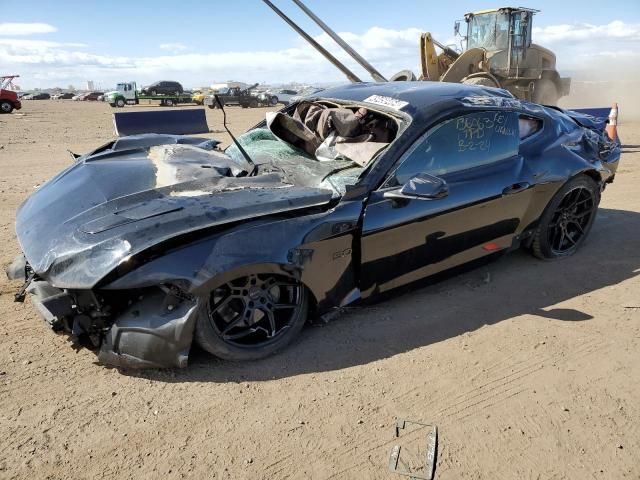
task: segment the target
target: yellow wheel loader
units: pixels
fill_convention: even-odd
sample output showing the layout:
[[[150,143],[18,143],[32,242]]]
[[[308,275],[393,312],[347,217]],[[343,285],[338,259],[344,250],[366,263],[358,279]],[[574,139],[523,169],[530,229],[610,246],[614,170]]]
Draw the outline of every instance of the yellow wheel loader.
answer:
[[[504,7],[466,13],[467,32],[464,38],[465,50],[461,53],[436,41],[428,32],[421,35],[419,42],[421,71],[418,78],[409,70],[404,70],[391,77],[390,81],[408,81],[413,80],[438,81],[482,85],[506,89],[518,98],[548,105],[556,105],[559,98],[569,94],[570,78],[561,78],[556,69],[556,58],[554,52],[532,43],[532,19],[537,10],[517,7]],[[292,1],[317,24],[357,62],[367,70],[376,82],[388,80],[354,50],[299,0]],[[361,82],[357,76],[268,0],[262,0],[267,5],[353,82]],[[460,22],[455,23],[455,33],[460,35]],[[442,51],[438,55],[436,47]]]
[[[559,98],[569,93],[570,78],[561,78],[556,69],[556,57],[552,51],[532,43],[531,38],[533,16],[538,10],[523,8],[504,7],[464,14],[467,28],[465,39],[466,47],[462,53],[458,53],[434,40],[430,33],[424,33],[420,39],[421,73],[419,79],[474,84],[504,88],[519,98],[544,104],[555,105]],[[460,23],[456,22],[455,33],[459,35]],[[442,50],[441,54],[436,54],[436,46]]]

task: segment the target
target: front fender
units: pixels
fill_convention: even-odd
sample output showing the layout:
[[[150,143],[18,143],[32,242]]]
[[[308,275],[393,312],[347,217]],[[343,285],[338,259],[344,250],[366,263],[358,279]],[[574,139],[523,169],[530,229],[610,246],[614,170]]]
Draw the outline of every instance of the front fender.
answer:
[[[341,303],[343,299],[356,285],[354,251],[359,240],[358,222],[362,207],[361,201],[340,203],[334,210],[293,218],[273,218],[240,225],[224,232],[215,234],[170,251],[134,269],[101,288],[112,290],[134,289],[169,283],[176,284],[197,297],[204,297],[214,288],[226,282],[250,273],[271,273],[289,276],[297,279],[307,286],[314,297],[321,312]]]

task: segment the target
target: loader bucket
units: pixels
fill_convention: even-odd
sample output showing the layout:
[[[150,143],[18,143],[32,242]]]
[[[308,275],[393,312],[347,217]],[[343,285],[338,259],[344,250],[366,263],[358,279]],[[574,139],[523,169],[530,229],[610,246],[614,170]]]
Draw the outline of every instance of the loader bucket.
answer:
[[[204,108],[198,109],[167,110],[153,111],[125,112],[113,113],[115,134],[121,137],[131,135],[149,133],[183,135],[188,134],[208,133],[209,131]]]

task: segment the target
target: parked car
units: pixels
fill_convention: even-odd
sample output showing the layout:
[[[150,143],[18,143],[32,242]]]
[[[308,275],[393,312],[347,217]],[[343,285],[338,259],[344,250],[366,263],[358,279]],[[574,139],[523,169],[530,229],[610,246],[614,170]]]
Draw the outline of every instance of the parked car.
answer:
[[[276,98],[276,103],[281,103],[285,105],[289,104],[293,97],[299,93],[297,91],[288,89],[282,89],[273,92],[269,92],[272,96]]]
[[[182,94],[184,90],[182,86],[179,82],[171,81],[159,81],[147,86],[142,88],[141,93],[143,95],[149,95],[153,96],[158,95],[175,95]]]
[[[8,86],[10,79],[0,84],[0,114],[6,114],[10,113],[14,110],[18,110],[22,108],[22,104],[20,99],[15,91],[4,88],[2,87]]]
[[[316,95],[324,90],[324,88],[314,87],[310,87],[301,91],[290,99],[290,103],[294,103],[299,101],[305,98]]]
[[[53,100],[70,99],[72,99],[75,95],[74,93],[70,92],[63,92],[65,93],[60,93],[56,94],[51,97]]]
[[[602,119],[521,101],[500,89],[439,82],[393,82],[352,85],[328,89],[312,105],[302,102],[294,110],[275,112],[264,122],[237,139],[244,147],[215,150],[216,142],[204,138],[151,134],[119,138],[82,156],[61,173],[32,193],[16,212],[17,237],[23,252],[8,270],[9,278],[22,278],[35,306],[54,330],[68,332],[76,343],[97,349],[99,361],[120,367],[185,367],[193,340],[215,356],[233,360],[258,359],[282,349],[299,335],[307,319],[471,261],[494,257],[523,246],[540,259],[555,260],[575,254],[589,235],[604,187],[614,180],[620,157],[620,142],[607,137]],[[583,259],[596,265],[600,257]]]
[[[81,97],[82,102],[83,101],[98,101],[100,97],[104,95],[104,92],[98,91],[93,91],[85,94]]]
[[[208,91],[196,91],[192,93],[192,97],[191,98],[193,102],[199,105],[203,105],[205,97],[210,94]]]
[[[215,93],[223,105],[227,106],[238,105],[244,108],[253,108],[268,105],[275,105],[277,102],[269,97],[259,94],[255,94],[254,90],[260,84],[256,83],[244,89],[239,87],[224,88],[220,89]],[[214,93],[205,96],[203,104],[212,109],[218,108]]]
[[[34,93],[27,95],[22,98],[25,100],[43,100],[50,99],[51,95],[50,94],[45,92],[40,92],[42,93]]]

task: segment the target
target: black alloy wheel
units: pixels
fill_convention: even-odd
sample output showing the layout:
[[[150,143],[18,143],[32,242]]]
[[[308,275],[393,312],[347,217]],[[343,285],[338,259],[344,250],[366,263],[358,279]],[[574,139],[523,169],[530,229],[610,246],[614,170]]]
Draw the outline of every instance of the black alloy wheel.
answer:
[[[307,295],[305,287],[293,279],[273,274],[252,274],[221,285],[212,291],[203,312],[198,319],[196,330],[196,339],[205,350],[221,358],[232,360],[248,360],[261,358],[271,354],[283,347],[296,337],[305,323],[307,314]]]
[[[532,244],[534,254],[540,258],[550,259],[570,256],[574,254],[587,237],[595,218],[600,198],[598,185],[589,177],[581,175],[568,182],[553,198],[542,217]]]

